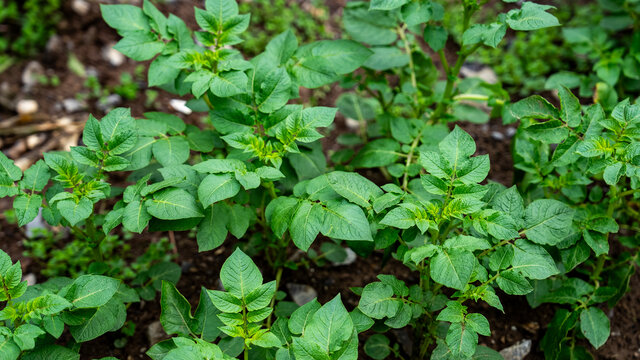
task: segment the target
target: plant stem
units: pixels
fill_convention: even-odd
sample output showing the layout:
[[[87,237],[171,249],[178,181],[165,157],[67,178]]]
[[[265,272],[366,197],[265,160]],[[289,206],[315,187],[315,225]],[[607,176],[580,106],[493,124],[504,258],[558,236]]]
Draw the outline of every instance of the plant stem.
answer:
[[[283,271],[283,267],[282,266],[278,268],[276,275],[276,292],[277,292],[281,283],[281,279]],[[269,316],[267,320],[267,328],[270,328],[272,323],[272,319],[273,311]],[[276,300],[275,294],[274,296],[271,300],[270,305],[271,308],[273,308],[275,304],[275,298]]]
[[[419,116],[420,108],[418,99],[417,94],[417,81],[414,62],[412,56],[412,52],[408,41],[405,32],[406,28],[406,24],[398,29],[398,33],[403,43],[405,51],[409,59],[409,66],[411,79],[411,83],[414,89],[413,99],[415,107],[416,116]]]

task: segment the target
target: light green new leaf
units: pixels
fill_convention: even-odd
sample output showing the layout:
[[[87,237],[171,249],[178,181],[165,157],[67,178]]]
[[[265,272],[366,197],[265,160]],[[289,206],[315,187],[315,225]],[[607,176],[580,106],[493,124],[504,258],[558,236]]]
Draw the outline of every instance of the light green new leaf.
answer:
[[[535,30],[549,27],[560,26],[558,19],[554,16],[546,12],[545,10],[554,9],[554,6],[542,5],[528,1],[523,3],[521,9],[514,9],[508,12],[506,22],[514,30]]]
[[[305,328],[303,337],[310,340],[319,345],[328,354],[336,351],[343,342],[348,340],[352,336],[354,327],[351,319],[341,300],[340,295],[338,295],[324,305],[317,311],[313,315]]]
[[[246,301],[248,295],[262,284],[263,278],[258,268],[253,262],[250,257],[237,248],[232,255],[225,261],[220,271],[220,277],[223,285],[226,291],[240,299]]]
[[[0,152],[0,174],[5,174],[9,178],[14,181],[19,181],[22,176],[22,172],[19,167],[16,166],[12,160],[7,157],[4,153]]]
[[[476,145],[472,137],[458,126],[456,126],[455,129],[440,142],[439,147],[442,156],[448,161],[451,168],[456,172],[468,158],[476,152]]]

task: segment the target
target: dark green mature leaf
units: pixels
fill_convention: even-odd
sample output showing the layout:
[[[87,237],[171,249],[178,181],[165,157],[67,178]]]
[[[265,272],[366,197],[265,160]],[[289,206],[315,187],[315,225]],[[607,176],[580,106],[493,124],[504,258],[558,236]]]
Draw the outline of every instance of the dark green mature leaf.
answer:
[[[580,328],[582,333],[596,349],[602,346],[608,339],[610,332],[610,323],[609,319],[603,311],[595,307],[590,307],[583,310],[580,314]]]
[[[402,303],[401,299],[394,297],[393,287],[389,285],[379,282],[375,282],[366,285],[363,289],[358,307],[365,315],[375,319],[382,319],[386,317],[390,318],[395,316],[402,307]]]
[[[519,101],[508,108],[512,116],[518,120],[523,118],[546,119],[557,119],[560,115],[557,109],[545,99],[539,95],[534,95]]]
[[[389,356],[391,352],[390,341],[385,335],[379,334],[375,334],[368,338],[364,346],[364,350],[367,355],[373,359],[378,360],[384,359]]]
[[[446,337],[446,342],[454,356],[466,357],[470,357],[475,353],[478,341],[478,335],[471,327],[461,323],[452,323],[448,330]]]
[[[176,188],[170,188],[154,193],[153,199],[146,200],[145,204],[147,208],[148,213],[159,219],[168,220],[174,220],[198,217],[203,217],[200,206],[196,202],[194,197],[185,190]]]
[[[160,321],[166,333],[170,335],[175,334],[182,336],[189,336],[194,328],[198,326],[196,319],[191,314],[191,306],[187,300],[178,291],[172,283],[166,281],[162,281],[161,306],[161,310]]]
[[[303,337],[318,345],[328,354],[338,350],[340,346],[354,334],[354,326],[350,316],[343,304],[339,294],[337,296],[317,310],[311,317],[305,328]]]
[[[366,178],[356,173],[352,173],[339,171],[335,171],[328,174],[327,177],[332,189],[349,201],[362,207],[367,208],[371,206],[369,202],[383,194],[383,191],[375,184]]]
[[[25,193],[19,195],[14,199],[13,206],[15,210],[18,221],[18,226],[23,226],[35,219],[42,204],[42,196],[37,194],[23,194]]]
[[[131,5],[126,4],[122,5],[107,5],[101,4],[100,7],[103,18],[108,25],[117,30],[120,34],[125,34],[129,32],[144,31],[150,30],[148,21],[141,8]]]
[[[533,202],[526,208],[524,228],[523,232],[529,240],[539,244],[555,245],[564,239],[572,231],[571,224],[575,211],[565,204],[556,200],[548,199],[541,199]]]
[[[362,209],[355,205],[344,202],[338,202],[334,201],[328,203],[324,212],[324,222],[321,231],[323,235],[337,239],[358,241],[362,240],[367,241],[373,241],[368,221]]]
[[[306,252],[324,226],[324,214],[322,209],[319,204],[307,201],[302,201],[294,211],[293,216],[290,220],[291,224],[289,228],[291,237],[295,245]]]
[[[113,296],[116,292],[120,284],[120,280],[98,275],[82,275],[75,280],[67,289],[62,291],[59,295],[70,301],[74,309],[96,308],[105,305]]]
[[[230,174],[225,174],[221,175],[211,174],[206,177],[200,184],[198,188],[198,195],[199,199],[204,206],[208,206],[219,201],[235,196],[240,191],[240,183]]]
[[[126,319],[126,309],[124,304],[119,299],[113,298],[103,306],[100,307],[82,324],[69,327],[70,333],[77,342],[84,342],[92,340],[110,331],[121,328]]]
[[[377,139],[366,144],[355,156],[351,163],[355,168],[368,168],[386,166],[395,162],[399,157],[400,144],[392,139]]]
[[[431,278],[438,283],[454,289],[463,290],[469,281],[474,268],[477,261],[472,252],[461,250],[454,250],[440,249],[431,261],[430,274]]]

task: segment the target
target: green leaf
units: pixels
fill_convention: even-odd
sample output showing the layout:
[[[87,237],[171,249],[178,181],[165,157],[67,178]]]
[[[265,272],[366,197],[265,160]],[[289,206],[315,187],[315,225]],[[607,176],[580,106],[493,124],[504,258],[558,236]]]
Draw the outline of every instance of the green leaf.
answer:
[[[323,235],[337,239],[358,241],[362,240],[367,241],[373,241],[368,221],[363,211],[360,207],[349,203],[332,201],[328,203],[325,211],[324,222],[321,231]]]
[[[364,46],[352,40],[325,40],[315,42],[301,47],[296,51],[295,56],[298,60],[293,66],[291,70],[301,86],[309,88],[315,88],[329,83],[338,79],[340,75],[350,73],[360,67],[373,52]]]
[[[279,67],[273,70],[266,75],[264,82],[262,82],[255,96],[257,105],[259,110],[265,113],[271,113],[281,108],[288,102],[290,95],[291,81],[285,69]]]
[[[454,289],[463,290],[469,281],[474,268],[477,261],[472,253],[467,251],[440,249],[432,259],[430,271],[431,278],[438,283]]]
[[[362,292],[358,307],[363,314],[375,319],[381,319],[385,317],[391,318],[396,315],[402,306],[402,300],[394,297],[394,292],[392,286],[379,282],[375,282],[366,285]]]
[[[366,178],[356,173],[345,172],[341,171],[334,171],[327,175],[329,183],[334,191],[335,191],[349,201],[364,208],[370,208],[371,206],[370,201],[382,195],[383,191],[375,184]]]
[[[397,68],[401,68],[405,66],[409,63],[409,56],[399,48],[395,47],[374,47],[370,49],[374,52],[373,53],[362,66],[375,70],[382,71]],[[341,94],[341,98],[346,96],[353,95],[352,93]],[[351,117],[355,119],[359,117]]]
[[[532,291],[533,289],[528,281],[520,274],[516,270],[509,270],[500,272],[499,276],[496,281],[499,287],[506,293],[512,295],[525,295]]]
[[[189,336],[197,325],[196,319],[191,316],[191,307],[189,303],[178,291],[172,283],[163,280],[162,285],[162,290],[160,302],[161,306],[161,310],[160,321],[166,333],[170,335],[175,334],[182,336]]]
[[[464,45],[473,45],[481,42],[486,45],[495,48],[505,36],[507,28],[505,24],[500,23],[485,24],[476,24],[472,26],[464,32],[462,39]]]
[[[523,3],[521,9],[514,9],[508,12],[506,22],[514,30],[535,30],[549,27],[560,26],[558,19],[545,11],[549,9],[554,9],[554,6],[542,5],[527,1]]]
[[[96,308],[105,305],[113,296],[116,292],[120,284],[120,280],[98,275],[82,275],[75,280],[65,292],[59,294],[69,300],[75,309]]]
[[[529,240],[539,244],[555,245],[564,239],[572,230],[570,225],[573,219],[574,211],[565,204],[556,200],[548,199],[541,199],[533,202],[526,208],[524,224],[525,230],[523,231]]]
[[[560,107],[561,115],[561,119],[570,127],[576,127],[581,124],[582,118],[582,114],[581,107],[580,103],[578,99],[568,88],[564,86],[560,86],[558,89],[558,95],[560,99],[561,109]]]
[[[559,273],[554,260],[544,248],[530,243],[522,239],[520,239],[515,242],[514,253],[512,263],[513,268],[525,276],[532,279],[545,279],[551,276]]]
[[[582,333],[596,349],[600,348],[607,340],[610,334],[610,321],[603,311],[595,307],[590,307],[583,310],[580,314],[580,328]]]
[[[23,226],[27,224],[33,220],[38,214],[40,208],[42,204],[42,196],[37,194],[26,194],[22,193],[15,198],[13,204],[18,221],[18,226]]]
[[[22,176],[22,172],[19,167],[15,166],[13,161],[8,158],[7,156],[0,152],[0,174],[4,174],[10,179],[14,181],[19,181]]]
[[[146,31],[150,30],[148,21],[142,10],[138,7],[126,4],[124,5],[107,5],[101,4],[100,7],[103,18],[108,25],[122,34],[135,31]]]
[[[365,353],[370,357],[375,360],[382,360],[388,357],[391,353],[390,341],[385,335],[379,334],[375,334],[369,337],[365,343],[364,348]]]
[[[486,336],[491,336],[490,326],[488,320],[481,314],[477,313],[473,313],[467,315],[465,319],[465,324],[470,327],[474,331],[479,334]]]
[[[303,334],[305,328],[307,324],[317,310],[321,308],[321,306],[317,299],[314,299],[300,307],[294,311],[291,315],[288,323],[288,327],[291,333],[298,335]]]
[[[153,199],[146,200],[145,204],[149,214],[159,219],[168,220],[174,220],[198,217],[203,217],[200,206],[196,202],[194,197],[185,190],[176,188],[170,188],[154,193]]]
[[[305,328],[303,337],[310,340],[319,345],[328,354],[338,350],[339,347],[352,336],[354,328],[353,323],[341,300],[340,295],[338,295],[324,305],[317,311],[313,315]]]
[[[137,233],[141,233],[146,227],[151,219],[151,215],[147,211],[146,207],[141,201],[137,200],[131,202],[125,207],[122,219],[122,223],[125,229],[129,231]]]
[[[233,197],[240,191],[240,183],[234,179],[233,175],[229,174],[218,175],[214,174],[210,174],[202,181],[198,188],[198,198],[204,206],[208,206],[219,201]]]
[[[92,340],[112,330],[121,328],[126,319],[126,309],[124,304],[117,299],[113,298],[103,306],[100,307],[87,319],[82,324],[68,327],[75,341],[80,342],[84,342]]]
[[[130,58],[137,61],[143,61],[150,60],[164,49],[165,43],[159,40],[155,34],[149,31],[148,32],[140,31],[133,32],[127,32],[124,36],[113,48]]]
[[[450,166],[455,173],[469,157],[475,153],[476,149],[475,143],[472,137],[458,126],[456,126],[453,131],[442,140],[438,145],[442,156],[448,161]]]
[[[366,144],[355,156],[351,163],[356,168],[371,168],[385,166],[389,165],[397,161],[399,157],[400,145],[398,142],[392,139],[377,139]]]
[[[539,95],[534,95],[519,101],[508,108],[511,114],[514,118],[519,120],[524,118],[547,119],[557,119],[560,115],[557,109],[545,99]]]
[[[436,26],[430,25],[425,27],[424,34],[424,38],[427,43],[431,48],[434,51],[438,52],[444,48],[448,37],[448,32],[445,28],[441,26]]]
[[[173,136],[157,140],[153,143],[152,150],[154,156],[162,166],[168,167],[174,165],[178,165],[184,163],[189,158],[190,152],[189,142],[184,137],[178,136]]]
[[[16,328],[13,334],[13,338],[16,343],[22,351],[30,350],[35,347],[35,339],[40,335],[46,333],[40,327],[30,324],[23,324]]]
[[[75,351],[62,346],[54,345],[46,345],[25,354],[20,360],[80,360],[80,355]],[[2,344],[0,344],[0,350],[4,350],[2,348]]]
[[[215,18],[216,22],[221,25],[226,21],[237,15],[238,15],[238,6],[235,0],[206,0],[205,5],[206,10],[212,14]]]
[[[448,330],[446,337],[446,342],[454,356],[466,357],[470,357],[475,353],[478,341],[478,336],[476,332],[471,329],[471,327],[461,323],[452,323]]]
[[[78,201],[70,199],[71,200],[63,200],[56,203],[57,208],[65,219],[73,226],[82,221],[86,219],[92,214],[93,210],[93,204],[91,200],[85,197],[81,197]]]
[[[197,233],[198,251],[201,252],[212,250],[220,246],[226,239],[228,233],[227,229],[227,225],[229,221],[229,212],[227,206],[215,204],[206,208],[204,216],[198,227]]]
[[[392,10],[400,7],[405,4],[409,2],[409,0],[372,0],[369,9],[372,10]]]
[[[244,93],[247,91],[248,78],[244,72],[240,71],[231,71],[218,74],[213,78],[210,84],[210,89],[213,94],[219,97],[228,97]]]
[[[253,262],[250,257],[237,248],[232,255],[225,261],[220,271],[220,278],[225,289],[231,294],[244,301],[246,300],[248,295],[262,284],[263,278],[258,268]]]
[[[289,227],[291,237],[295,245],[303,251],[307,251],[323,227],[324,223],[324,215],[320,205],[308,201],[304,201],[299,204],[290,220],[291,224]]]

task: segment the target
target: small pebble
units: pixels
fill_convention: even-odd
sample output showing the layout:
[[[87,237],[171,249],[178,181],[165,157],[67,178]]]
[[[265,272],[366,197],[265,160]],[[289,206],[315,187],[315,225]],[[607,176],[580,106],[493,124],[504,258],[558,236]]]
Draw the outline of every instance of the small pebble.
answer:
[[[39,134],[33,134],[26,137],[26,142],[27,148],[31,150],[32,149],[41,144],[45,141],[47,137],[46,134],[42,133],[37,133]]]
[[[25,87],[25,91],[29,91],[33,86],[39,84],[39,78],[45,74],[45,71],[43,67],[39,62],[35,61],[30,61],[25,68],[21,76],[22,83]]]
[[[510,127],[509,126],[506,130],[506,135],[508,138],[512,138],[516,133],[516,128]]]
[[[491,133],[491,137],[495,140],[502,141],[505,139],[504,133],[503,135],[501,132],[496,131],[492,131]]]
[[[308,285],[302,284],[289,283],[286,286],[291,296],[295,303],[301,306],[311,301],[317,297],[317,291],[312,287]]]
[[[90,5],[87,1],[83,0],[73,0],[71,4],[72,9],[78,14],[82,16],[84,16],[88,14],[90,10]]]
[[[125,63],[126,58],[122,53],[112,47],[116,44],[111,44],[106,46],[102,50],[102,54],[103,58],[113,66],[118,67]]]
[[[68,113],[73,113],[88,109],[87,108],[87,104],[83,101],[71,98],[67,98],[69,99],[64,99],[62,102],[64,110]]]
[[[504,360],[522,360],[530,353],[532,346],[532,341],[529,339],[525,339],[507,348],[501,350],[500,353],[503,356]]]
[[[27,281],[28,286],[31,286],[36,285],[36,278],[35,274],[31,273],[28,273],[30,274],[26,274],[23,278],[23,281]]]
[[[102,99],[100,99],[97,103],[97,108],[106,113],[107,112],[119,105],[122,101],[122,97],[120,95],[116,94],[112,94]]]
[[[189,115],[193,112],[192,111],[189,107],[186,106],[186,102],[185,100],[177,99],[172,99],[169,101],[169,105],[174,109],[179,112],[184,114]]]
[[[155,344],[168,337],[164,330],[160,321],[156,321],[148,325],[147,332],[147,338],[150,344]]]
[[[349,128],[355,130],[359,129],[360,128],[360,124],[358,120],[350,118],[346,118],[345,121],[345,125]]]
[[[346,257],[343,261],[339,262],[335,262],[332,264],[336,266],[349,265],[355,262],[357,258],[357,256],[353,250],[349,248],[345,248],[346,256]]]
[[[19,100],[17,104],[16,105],[16,109],[17,113],[21,116],[28,116],[33,114],[37,112],[38,110],[38,104],[35,100],[27,99],[22,99],[24,100]]]

